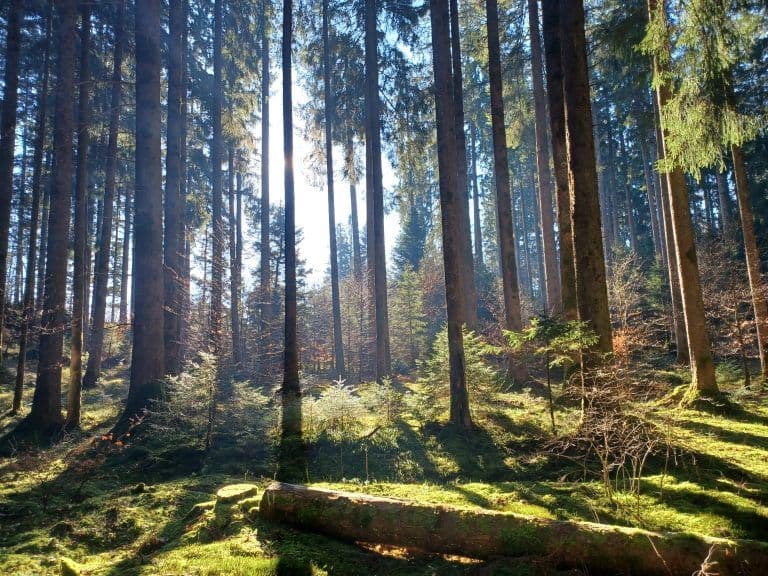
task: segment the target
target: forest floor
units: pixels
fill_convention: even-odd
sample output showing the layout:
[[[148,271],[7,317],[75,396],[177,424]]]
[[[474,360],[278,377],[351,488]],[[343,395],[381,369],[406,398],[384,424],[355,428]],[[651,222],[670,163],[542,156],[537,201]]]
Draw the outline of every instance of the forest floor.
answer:
[[[327,574],[331,575],[532,574],[553,573],[533,559],[482,561],[349,544],[263,522],[244,510],[223,532],[211,528],[209,505],[220,486],[243,481],[266,485],[273,476],[274,416],[265,416],[272,397],[245,384],[234,384],[229,405],[219,412],[212,449],[204,451],[199,431],[205,426],[196,416],[194,377],[177,388],[192,395],[187,403],[165,407],[157,424],[137,427],[135,437],[116,440],[108,435],[127,390],[125,366],[112,367],[97,390],[85,392],[82,429],[52,445],[22,450],[0,461],[0,575],[62,574],[62,559],[82,575],[218,575]],[[514,512],[549,518],[584,520],[646,528],[768,541],[768,391],[743,391],[732,371],[722,370],[720,383],[730,393],[735,405],[723,414],[677,407],[674,403],[645,402],[637,408],[655,422],[666,438],[662,457],[650,457],[637,490],[629,489],[630,470],[613,474],[610,496],[596,471],[541,449],[553,440],[546,401],[527,390],[497,394],[492,407],[476,411],[477,430],[468,436],[436,422],[422,425],[406,399],[401,417],[368,431],[364,421],[358,429],[343,421],[353,419],[356,391],[340,390],[323,405],[309,403],[305,419],[312,419],[314,411],[340,408],[341,423],[327,424],[311,440],[308,481],[316,485],[458,506]],[[0,437],[11,431],[19,419],[4,414],[10,405],[12,382],[0,384]],[[555,417],[562,428],[575,419],[576,408],[556,404]]]

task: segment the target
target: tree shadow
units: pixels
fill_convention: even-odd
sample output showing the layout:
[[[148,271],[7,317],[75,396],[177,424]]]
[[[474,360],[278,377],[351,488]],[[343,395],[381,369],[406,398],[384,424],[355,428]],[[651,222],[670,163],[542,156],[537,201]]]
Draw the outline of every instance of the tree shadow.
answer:
[[[768,437],[758,435],[745,432],[729,430],[713,424],[684,419],[677,419],[675,424],[695,432],[703,434],[711,435],[719,440],[739,445],[746,445],[761,449],[768,449]]]

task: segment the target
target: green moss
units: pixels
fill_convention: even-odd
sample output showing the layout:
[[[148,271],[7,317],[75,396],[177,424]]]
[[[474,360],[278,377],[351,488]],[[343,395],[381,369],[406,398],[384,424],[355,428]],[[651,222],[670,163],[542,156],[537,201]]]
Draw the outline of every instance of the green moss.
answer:
[[[67,558],[61,558],[60,563],[60,572],[61,576],[81,576],[81,567],[75,562]]]

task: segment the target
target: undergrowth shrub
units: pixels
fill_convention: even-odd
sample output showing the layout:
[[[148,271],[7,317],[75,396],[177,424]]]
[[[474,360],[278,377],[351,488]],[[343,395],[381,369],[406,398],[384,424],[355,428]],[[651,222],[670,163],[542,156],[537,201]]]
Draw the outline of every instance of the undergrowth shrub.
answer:
[[[504,391],[505,378],[498,361],[504,350],[499,346],[490,343],[474,332],[463,329],[466,380],[472,409],[476,412],[489,412],[495,407],[497,394]],[[450,373],[447,329],[443,328],[436,337],[430,357],[424,362],[420,362],[420,375],[417,381],[426,397],[421,399],[418,405],[414,407],[422,422],[438,420],[448,412],[450,395],[449,385]]]

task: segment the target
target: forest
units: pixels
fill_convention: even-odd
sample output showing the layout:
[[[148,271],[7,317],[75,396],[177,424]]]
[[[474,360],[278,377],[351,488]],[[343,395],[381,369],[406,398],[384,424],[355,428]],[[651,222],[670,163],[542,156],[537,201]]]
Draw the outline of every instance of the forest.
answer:
[[[0,574],[13,576],[554,575],[760,576],[768,574],[768,2],[748,0],[1,0],[0,25]]]

